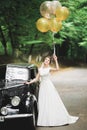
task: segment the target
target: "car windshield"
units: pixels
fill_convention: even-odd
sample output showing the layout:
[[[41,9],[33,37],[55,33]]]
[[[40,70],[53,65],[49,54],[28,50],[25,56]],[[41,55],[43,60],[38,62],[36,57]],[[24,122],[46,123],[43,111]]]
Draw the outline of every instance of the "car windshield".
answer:
[[[20,67],[16,66],[8,65],[6,69],[6,74],[5,79],[9,81],[16,79],[17,80],[21,80],[19,79],[27,81],[29,79],[29,75],[28,68],[24,67]]]

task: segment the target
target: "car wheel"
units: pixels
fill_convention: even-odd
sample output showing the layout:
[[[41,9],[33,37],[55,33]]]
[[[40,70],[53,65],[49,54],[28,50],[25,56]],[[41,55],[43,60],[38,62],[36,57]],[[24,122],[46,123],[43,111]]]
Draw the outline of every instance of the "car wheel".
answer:
[[[36,126],[36,122],[35,115],[35,110],[33,108],[33,114],[32,112],[33,116],[33,125]]]
[[[33,113],[32,111],[33,117],[33,123],[35,127],[37,123],[37,121],[38,112],[37,109],[37,102],[34,102],[33,107]]]

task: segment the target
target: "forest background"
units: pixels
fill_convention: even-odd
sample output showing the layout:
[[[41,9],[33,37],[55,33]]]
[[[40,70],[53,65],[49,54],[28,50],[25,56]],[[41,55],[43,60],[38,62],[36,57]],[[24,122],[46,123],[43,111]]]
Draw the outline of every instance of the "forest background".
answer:
[[[40,10],[40,6],[43,1],[44,3],[44,0],[31,0],[33,1],[27,0],[1,0],[0,3],[0,64],[3,64],[13,62],[30,62],[34,60],[36,62],[40,62],[42,57],[43,57],[48,54],[52,55],[54,47],[53,42],[52,32],[49,31],[45,33],[40,32],[36,27],[36,21],[40,18],[41,18]],[[66,65],[70,65],[87,64],[87,1],[85,0],[62,0],[58,1],[61,2],[62,6],[66,6],[68,8],[70,13],[68,17],[65,21],[63,21],[62,29],[54,35],[54,39],[56,51],[56,55],[58,56],[59,60],[60,63]]]

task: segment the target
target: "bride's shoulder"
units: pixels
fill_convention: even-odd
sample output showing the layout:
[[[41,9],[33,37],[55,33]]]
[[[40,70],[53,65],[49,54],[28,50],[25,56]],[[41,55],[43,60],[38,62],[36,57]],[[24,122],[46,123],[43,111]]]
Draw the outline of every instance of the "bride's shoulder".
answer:
[[[41,71],[42,69],[42,67],[40,67],[39,66],[38,71]]]

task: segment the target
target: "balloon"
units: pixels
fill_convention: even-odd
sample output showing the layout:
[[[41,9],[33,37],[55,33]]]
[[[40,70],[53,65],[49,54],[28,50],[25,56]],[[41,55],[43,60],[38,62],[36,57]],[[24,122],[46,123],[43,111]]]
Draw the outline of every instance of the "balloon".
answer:
[[[52,13],[55,15],[56,13],[56,9],[59,7],[61,7],[61,3],[59,1],[55,0],[51,2]]]
[[[40,12],[43,17],[50,19],[52,17],[53,17],[52,11],[51,7],[52,9],[51,4],[52,6],[51,1],[46,1],[44,2],[40,5]]]
[[[56,32],[60,31],[60,30],[62,27],[62,22],[60,20],[59,22],[55,19],[57,18],[54,18],[50,20],[50,29],[51,31],[56,33]]]
[[[62,6],[62,7],[57,8],[56,10],[56,14],[57,20],[62,21],[60,20],[65,20],[68,16],[69,15],[69,11],[67,7]]]
[[[38,30],[42,32],[46,32],[50,29],[49,24],[49,20],[45,18],[41,17],[43,18],[38,19],[36,23],[36,26]]]

